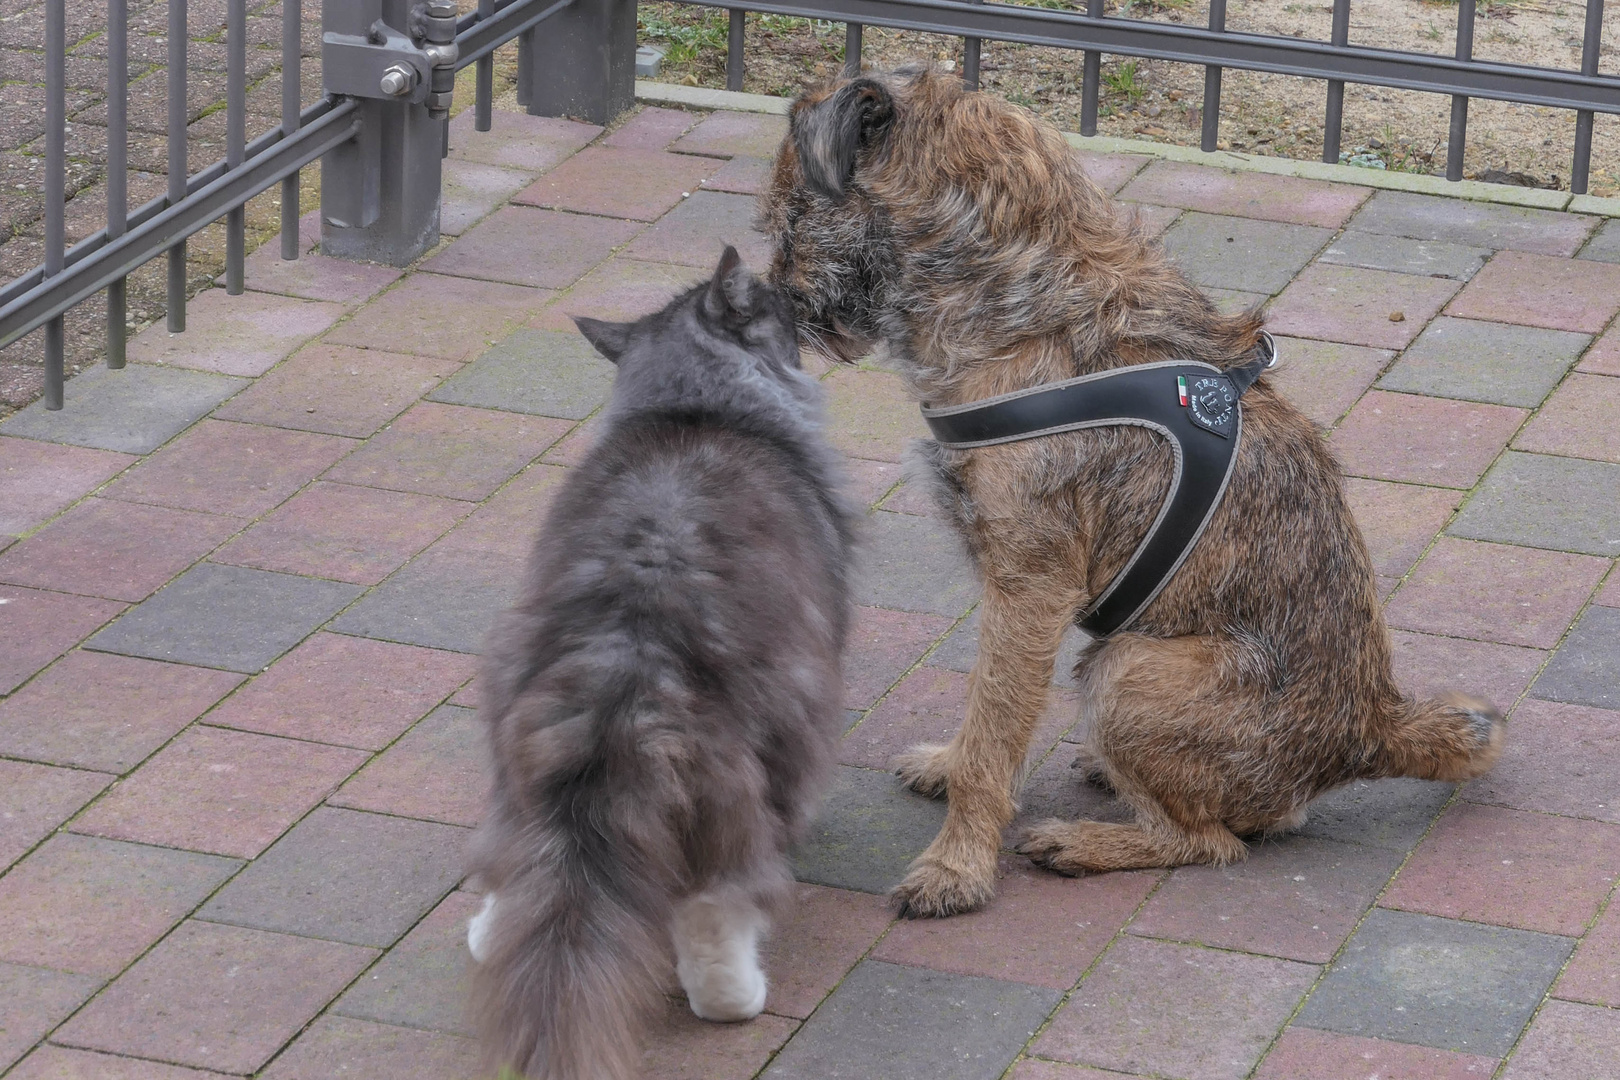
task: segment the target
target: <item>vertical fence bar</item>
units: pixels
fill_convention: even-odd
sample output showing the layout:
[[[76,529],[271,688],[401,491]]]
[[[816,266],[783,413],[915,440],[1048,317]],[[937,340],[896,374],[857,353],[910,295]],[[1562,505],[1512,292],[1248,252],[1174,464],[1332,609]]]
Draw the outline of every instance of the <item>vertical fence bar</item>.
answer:
[[[59,274],[64,266],[65,236],[65,52],[65,0],[48,0],[46,7],[46,63],[47,67],[45,217],[45,254],[44,273],[46,278]],[[63,407],[65,334],[63,317],[57,316],[45,325],[45,400],[47,410],[58,410]]]
[[[728,38],[726,68],[726,87],[728,91],[738,92],[742,90],[744,77],[745,16],[744,9],[730,9],[728,13]]]
[[[245,157],[246,32],[246,0],[229,0],[227,14],[227,117],[226,160],[228,169],[240,168]],[[237,206],[226,214],[226,278],[228,295],[240,295],[245,288],[245,206]],[[290,5],[300,0],[282,0]]]
[[[1218,66],[1206,66],[1205,89],[1202,122],[1201,150],[1207,152],[1217,149],[1222,75],[1222,69]],[[1209,23],[1209,29],[1213,32],[1224,32],[1226,12],[1226,0],[1211,0]]]
[[[284,137],[289,137],[299,129],[301,122],[301,0],[283,0],[282,55],[282,110],[281,129]],[[281,182],[281,259],[296,260],[300,253],[299,216],[301,197],[299,172],[294,172]]]
[[[979,88],[982,44],[981,39],[974,37],[964,37],[963,42],[963,55],[962,78],[967,88],[975,90]],[[966,0],[970,3],[982,3],[984,0]]]
[[[1463,164],[1469,99],[1462,95],[1453,95],[1449,134],[1446,178],[1450,181],[1460,181],[1463,177]],[[1465,61],[1471,60],[1476,9],[1476,0],[1459,0],[1459,13],[1455,56],[1458,60]]]
[[[1340,155],[1343,113],[1344,84],[1343,80],[1328,80],[1326,108],[1324,123],[1324,137],[1323,162],[1333,164],[1337,163]],[[1331,43],[1336,47],[1346,46],[1348,42],[1350,0],[1334,0],[1332,20]]]
[[[127,45],[127,0],[108,0],[108,125],[107,234],[110,242],[125,234],[127,223],[127,96],[128,74]],[[126,364],[127,281],[120,279],[109,284],[107,291],[107,367],[120,370]]]
[[[1578,110],[1570,189],[1573,194],[1586,194],[1588,186],[1594,115],[1592,110]],[[1597,74],[1600,53],[1603,7],[1603,0],[1587,0],[1581,71],[1584,75],[1592,76]]]
[[[856,23],[847,23],[846,28],[846,39],[844,73],[846,77],[853,77],[859,75],[861,68],[863,25]]]
[[[532,102],[532,80],[535,52],[535,31],[530,31],[518,36],[519,64],[515,90],[517,103],[526,109]]]
[[[168,33],[166,64],[168,119],[167,147],[168,167],[168,202],[172,207],[185,198],[188,167],[187,142],[186,64],[187,42],[187,0],[168,0]],[[186,282],[186,242],[181,240],[167,250],[167,327],[170,333],[184,332],[185,326]]]
[[[1100,51],[1086,50],[1083,57],[1081,135],[1087,137],[1094,136],[1096,132],[1100,79]],[[1087,0],[1087,17],[1102,18],[1104,11],[1103,0]]]
[[[493,81],[493,53],[478,60],[476,64],[475,115],[475,131],[488,132],[492,127]],[[494,0],[478,0],[477,12],[480,20],[486,20],[494,16]]]

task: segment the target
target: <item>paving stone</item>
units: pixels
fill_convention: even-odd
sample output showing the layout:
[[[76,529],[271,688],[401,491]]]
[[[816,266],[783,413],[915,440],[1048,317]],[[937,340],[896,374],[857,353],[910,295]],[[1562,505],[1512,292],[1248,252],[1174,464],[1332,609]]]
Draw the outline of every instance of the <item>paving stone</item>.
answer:
[[[44,969],[0,963],[0,1000],[7,1002],[5,1022],[0,1025],[0,1069],[5,1068],[20,1058],[38,1041],[82,1004],[102,984],[100,979]]]
[[[1401,862],[1405,853],[1376,847],[1299,837],[1253,845],[1246,862],[1226,867],[1183,866],[1173,872],[1128,928],[1131,933],[1321,964],[1330,961]]]
[[[1226,315],[1237,315],[1257,310],[1265,306],[1270,299],[1269,294],[1209,287],[1203,287],[1201,291],[1207,295],[1220,313]]]
[[[240,529],[240,521],[226,517],[151,506],[135,505],[92,497],[78,504],[37,533],[0,553],[0,581],[46,589],[134,602],[145,598]]]
[[[1578,366],[1578,370],[1601,374],[1620,376],[1620,324],[1616,324],[1599,339],[1585,355]]]
[[[483,815],[485,800],[484,768],[485,754],[481,728],[476,724],[472,710],[444,704],[348,781],[327,803],[331,805],[466,826],[476,826]]]
[[[334,622],[332,629],[342,633],[466,653],[480,653],[486,633],[496,616],[516,601],[523,570],[522,560],[499,552],[474,552],[435,545],[376,589]]]
[[[442,235],[459,236],[531,182],[534,173],[453,158],[443,160],[441,190],[440,229]]]
[[[1444,1051],[1397,1042],[1290,1027],[1268,1054],[1254,1080],[1345,1080],[1352,1077],[1380,1080],[1480,1080],[1492,1076],[1499,1062],[1493,1058]]]
[[[334,1016],[325,1016],[316,1020],[262,1075],[268,1080],[320,1080],[340,1076],[350,1080],[474,1080],[482,1075],[476,1041],[441,1033],[407,1029]]]
[[[1072,987],[1157,885],[1159,874],[1133,871],[1075,879],[1040,871],[1023,859],[1004,855],[999,866],[995,898],[986,909],[948,919],[900,920],[871,953],[874,959],[969,975],[982,976],[1065,991]]]
[[[1440,537],[1386,609],[1391,627],[1547,649],[1555,647],[1609,568],[1609,561],[1582,555]]]
[[[428,396],[434,401],[577,420],[586,418],[607,399],[612,386],[614,369],[580,334],[520,328],[455,375]]]
[[[435,545],[435,552],[466,551],[475,557],[492,554],[526,562],[552,500],[569,474],[564,468],[537,463],[516,475],[460,524]]]
[[[604,413],[598,412],[585,422],[576,426],[567,436],[543,455],[541,460],[543,464],[561,467],[576,466],[583,462],[603,429]]]
[[[1341,234],[1320,256],[1320,262],[1409,274],[1453,278],[1465,281],[1477,272],[1492,252],[1490,248],[1433,240],[1416,239],[1350,229]]]
[[[0,523],[0,534],[21,535],[41,524],[99,487],[136,460],[129,455],[0,436]]]
[[[953,630],[925,661],[927,665],[963,672],[970,672],[976,659],[980,612],[977,608],[971,615]],[[1077,627],[1072,625],[1065,630],[1054,665],[1053,680],[1056,685],[1073,686],[1073,671],[1081,653],[1086,649],[1091,639]]]
[[[1513,712],[1510,733],[1503,755],[1491,772],[1467,785],[1463,796],[1470,801],[1620,824],[1620,712],[1529,699]]]
[[[840,746],[840,762],[876,769],[888,769],[896,756],[920,743],[947,744],[962,725],[968,690],[968,676],[948,670],[922,665],[906,676],[861,723],[844,737]],[[1039,721],[1031,745],[1033,754],[1040,755],[1076,722],[1078,699],[1071,691],[1054,690]]]
[[[1123,1074],[1112,1071],[1095,1070],[1087,1067],[1075,1066],[1026,1057],[1016,1065],[1010,1075],[1010,1080],[1115,1080]]]
[[[468,1012],[471,960],[466,946],[468,921],[481,907],[480,898],[464,891],[451,892],[332,1006],[331,1013],[357,1019],[466,1036],[476,1036],[476,1024]]]
[[[244,262],[244,285],[248,290],[304,299],[349,304],[363,303],[399,279],[405,272],[400,268],[303,252],[295,261],[281,258],[279,239],[273,237],[247,256]],[[220,275],[214,283],[219,286],[227,285],[226,276]],[[173,338],[168,344],[171,348],[179,346],[181,339]],[[159,328],[155,326],[144,333],[151,333]],[[240,317],[235,311],[226,314]]]
[[[1147,204],[1133,204],[1119,203],[1120,206],[1128,206],[1138,226],[1146,237],[1156,237],[1161,235],[1184,213],[1180,208],[1159,206]]]
[[[499,109],[492,112],[492,127],[488,133],[475,130],[475,110],[466,110],[450,122],[451,158],[537,172],[552,167],[592,141],[603,130],[599,126]]]
[[[218,1074],[143,1060],[65,1048],[47,1044],[39,1047],[9,1074],[10,1080],[213,1080]]]
[[[237,860],[69,834],[57,834],[0,879],[0,960],[106,978],[116,975],[185,916],[243,864]]]
[[[1485,698],[1505,711],[1520,697],[1546,661],[1547,653],[1540,650],[1395,630],[1391,633],[1396,681],[1403,691],[1422,697],[1434,697],[1449,692],[1458,691]]]
[[[885,893],[902,879],[910,863],[933,839],[944,821],[945,801],[928,799],[905,790],[890,773],[839,766],[807,839],[792,854],[795,876],[802,882],[869,893]]]
[[[363,307],[354,316],[325,336],[324,343],[384,349],[460,362],[470,359],[550,302],[555,294],[549,291],[449,275],[418,272]]]
[[[1620,266],[1509,251],[1499,253],[1475,276],[1447,308],[1447,313],[1458,317],[1484,319],[1593,334],[1600,332],[1620,308]]]
[[[242,681],[237,674],[103,653],[75,651],[10,697],[0,701],[0,753],[77,768],[122,773],[132,769]]]
[[[701,116],[681,110],[649,106],[643,108],[633,117],[602,141],[601,145],[612,147],[645,150],[662,150],[700,120]]]
[[[771,929],[761,947],[761,964],[768,981],[767,1011],[776,1015],[802,1019],[809,1016],[893,921],[886,899],[863,893],[799,883],[795,888],[793,903],[784,916]]]
[[[438,384],[442,376],[456,369],[455,364],[437,358],[329,345],[323,342],[303,349],[214,413],[218,418],[360,438],[368,437]]]
[[[128,341],[128,358],[131,363],[163,365],[249,377],[261,375],[305,342],[330,328],[348,310],[341,304],[308,301],[253,291],[229,298],[223,289],[211,289],[191,299],[187,305],[185,333],[170,335],[164,322],[155,323]]]
[[[845,706],[854,709],[867,709],[921,658],[931,644],[952,625],[947,617],[895,611],[873,607],[857,607],[844,660]]]
[[[926,438],[929,434],[918,407],[899,377],[891,373],[845,366],[836,370],[822,382],[828,394],[829,436],[837,448],[851,457],[898,462],[909,438]]]
[[[117,371],[92,366],[65,383],[65,408],[56,412],[47,411],[41,399],[0,422],[0,434],[135,454],[149,454],[248,384],[244,379],[149,365],[133,365]]]
[[[0,693],[9,693],[121,611],[125,605],[109,601],[0,585],[0,605],[5,607],[5,617],[0,620]]]
[[[1446,523],[1461,501],[1461,495],[1450,490],[1348,477],[1345,481],[1345,494],[1373,560],[1375,574],[1400,578],[1408,572]]]
[[[1620,607],[1620,574],[1611,573],[1604,587],[1599,591],[1594,603],[1605,606]]]
[[[1378,385],[1384,389],[1534,408],[1552,391],[1589,342],[1589,335],[1508,324],[1442,317],[1429,325]]]
[[[373,949],[188,920],[54,1035],[55,1041],[69,1046],[144,1057],[239,1074],[257,1071],[377,955]]]
[[[206,717],[208,724],[373,750],[385,747],[475,673],[475,661],[466,655],[322,632],[303,642]]]
[[[601,217],[511,205],[501,208],[424,263],[425,271],[548,289],[568,287],[633,237],[641,227],[633,223]]]
[[[768,1080],[876,1077],[939,1080],[1000,1077],[1061,996],[1057,990],[868,961],[861,962],[762,1074]]]
[[[1128,937],[1118,940],[1060,1010],[1032,1050],[1041,1056],[1124,1071],[1166,1074],[1196,1080],[1245,1077],[1315,979],[1319,969],[1308,965]]]
[[[323,806],[307,816],[199,911],[203,919],[358,944],[390,946],[443,898],[461,877],[469,829]]]
[[[365,752],[209,727],[196,727],[178,737],[72,824],[76,832],[247,858],[255,856],[366,761]]]
[[[1616,882],[1616,867],[1620,865],[1620,826],[1530,813],[1460,802],[1445,813],[1415,852],[1381,902],[1387,907],[1568,936],[1579,936]]]
[[[756,196],[765,186],[773,164],[771,159],[739,155],[729,159],[711,175],[699,183],[706,190]]]
[[[1620,609],[1594,606],[1586,611],[1536,683],[1533,694],[1536,698],[1620,711]]]
[[[786,117],[762,114],[719,111],[710,115],[670,148],[680,153],[725,157],[743,156],[773,160],[787,133]]]
[[[27,762],[0,759],[0,871],[4,871],[104,789],[115,778],[107,774],[54,767]]]
[[[1267,327],[1275,333],[1393,349],[1404,349],[1460,287],[1456,281],[1345,266],[1315,264],[1298,274],[1267,311]]]
[[[796,1021],[766,1014],[742,1024],[718,1024],[701,1021],[682,1005],[670,1001],[662,1022],[649,1033],[643,1053],[643,1075],[661,1080],[751,1080],[798,1028]]]
[[[240,517],[256,517],[277,505],[356,447],[356,442],[328,435],[207,419],[124,475],[104,491],[109,498]]]
[[[200,563],[90,639],[86,646],[96,650],[251,673],[261,670],[353,600],[360,591],[356,586],[252,569]]]
[[[1620,1080],[1620,1017],[1612,1010],[1554,1000],[1547,1003],[1538,1014],[1510,1059],[1502,1080],[1549,1080],[1556,1077],[1580,1077],[1592,1080]]]
[[[1072,152],[1087,177],[1110,194],[1115,193],[1154,159],[1143,155],[1105,153],[1078,149]]]
[[[626,250],[626,255],[634,258],[695,266],[712,272],[727,244],[736,247],[745,265],[761,274],[771,266],[772,246],[766,237],[752,228],[750,220],[754,211],[754,199],[746,195],[695,191],[633,240]]]
[[[549,308],[529,321],[529,325],[538,329],[576,333],[573,317],[581,315],[611,321],[631,321],[663,308],[672,298],[705,278],[708,270],[670,264],[632,260],[622,256],[611,259],[584,277],[568,293]]]
[[[1302,839],[1331,840],[1380,848],[1403,855],[1416,844],[1437,816],[1455,789],[1454,784],[1405,778],[1354,781],[1321,796],[1309,804],[1309,819],[1296,835]]]
[[[1578,258],[1613,263],[1620,263],[1620,221],[1609,219],[1593,232],[1578,254]]]
[[[1107,791],[1086,781],[1081,773],[1071,766],[1077,755],[1072,744],[1059,743],[1025,781],[1018,795],[1016,816],[1003,833],[1003,847],[1014,848],[1030,825],[1052,818],[1068,821],[1085,819],[1113,823],[1129,823],[1135,820],[1134,811]]]
[[[1496,249],[1509,248],[1549,255],[1569,256],[1578,249],[1597,221],[1593,218],[1540,209],[1387,190],[1376,192],[1351,222],[1353,230],[1457,243]]]
[[[1576,552],[1612,558],[1620,554],[1620,465],[1509,451],[1496,462],[1480,487],[1447,530],[1450,535]]]
[[[943,525],[928,519],[877,511],[868,516],[854,595],[857,603],[902,610],[958,617],[977,599],[978,585],[955,536]]]
[[[512,200],[516,204],[540,206],[584,214],[645,221],[654,221],[699,187],[701,180],[719,168],[712,160],[658,151],[594,146],[577,153],[535,181]]]
[[[1521,409],[1373,390],[1363,397],[1334,431],[1331,442],[1348,473],[1372,478],[1471,489],[1505,446],[1527,414]]]
[[[1331,426],[1356,402],[1384,369],[1394,354],[1390,351],[1340,343],[1283,337],[1276,340],[1281,361],[1266,378],[1281,394],[1312,420],[1324,426]]]
[[[1620,463],[1620,431],[1611,421],[1620,405],[1620,378],[1575,373],[1564,382],[1514,441],[1515,449]]]
[[[1578,945],[1574,956],[1564,971],[1553,991],[1555,997],[1620,1008],[1620,907],[1611,900],[1606,911]]]
[[[1167,161],[1153,161],[1118,194],[1125,199],[1206,212],[1309,225],[1332,229],[1340,228],[1369,193],[1368,189],[1290,177],[1231,171]]]
[[[1280,292],[1333,235],[1332,229],[1191,212],[1181,215],[1174,226],[1163,234],[1163,244],[1172,261],[1197,285],[1270,294]]]

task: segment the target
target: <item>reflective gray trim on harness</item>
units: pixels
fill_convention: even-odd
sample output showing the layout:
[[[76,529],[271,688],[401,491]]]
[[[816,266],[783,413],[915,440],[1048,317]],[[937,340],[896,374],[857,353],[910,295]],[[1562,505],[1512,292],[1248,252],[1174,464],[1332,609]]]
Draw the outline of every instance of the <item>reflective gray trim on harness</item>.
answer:
[[[1124,568],[1076,622],[1092,636],[1105,637],[1128,627],[1160,592],[1184,562],[1222,499],[1235,463],[1242,430],[1241,396],[1262,372],[1276,364],[1276,348],[1269,334],[1263,333],[1258,359],[1227,371],[1202,362],[1168,361],[1110,370],[956,406],[921,410],[937,442],[950,449],[970,449],[1094,427],[1130,425],[1153,429],[1168,440],[1175,458],[1171,487],[1152,525]]]

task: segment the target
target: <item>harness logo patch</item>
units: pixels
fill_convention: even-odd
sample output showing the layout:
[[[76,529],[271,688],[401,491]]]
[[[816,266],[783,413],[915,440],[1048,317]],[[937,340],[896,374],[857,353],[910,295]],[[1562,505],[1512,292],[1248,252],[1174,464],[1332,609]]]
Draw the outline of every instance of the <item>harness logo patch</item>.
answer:
[[[1231,438],[1235,432],[1237,423],[1238,394],[1232,382],[1226,376],[1206,376],[1192,379],[1181,401],[1188,406],[1193,421],[1200,426],[1224,438]]]

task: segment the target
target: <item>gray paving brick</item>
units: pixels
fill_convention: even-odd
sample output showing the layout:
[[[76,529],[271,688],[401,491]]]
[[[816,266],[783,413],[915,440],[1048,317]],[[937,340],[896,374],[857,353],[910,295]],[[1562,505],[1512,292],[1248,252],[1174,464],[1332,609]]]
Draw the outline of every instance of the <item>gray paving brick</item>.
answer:
[[[0,423],[0,432],[21,437],[129,453],[148,454],[204,416],[249,383],[246,379],[174,368],[137,364],[115,371],[92,366],[65,384],[63,410],[50,413],[39,400]]]
[[[1508,451],[1503,454],[1448,529],[1449,535],[1610,557],[1620,556],[1620,464]]]
[[[495,616],[515,601],[522,571],[520,561],[496,553],[442,549],[430,550],[396,573],[333,623],[333,629],[341,633],[476,654]]]
[[[240,567],[201,562],[91,638],[85,646],[90,649],[249,673],[259,672],[353,600],[362,590],[359,586]]]
[[[1220,312],[1227,315],[1241,314],[1264,304],[1271,298],[1268,293],[1218,288],[1205,286],[1201,289],[1211,300]]]
[[[1579,258],[1615,263],[1620,263],[1620,219],[1610,219],[1597,230],[1578,253]]]
[[[428,395],[429,400],[576,420],[585,418],[608,397],[614,370],[579,334],[520,328]]]
[[[971,615],[952,631],[926,661],[927,665],[963,672],[969,672],[976,659],[980,611],[976,609]],[[1080,653],[1088,645],[1089,637],[1076,626],[1072,625],[1065,631],[1054,666],[1053,683],[1065,686],[1073,686],[1073,669]]]
[[[905,790],[892,774],[840,765],[808,838],[792,854],[795,875],[800,881],[870,893],[884,894],[902,879],[911,861],[927,847],[943,823],[946,807],[944,800],[931,800]]]
[[[1568,938],[1376,908],[1348,943],[1343,954],[1309,1000],[1297,1021],[1303,1026],[1495,1057],[1501,1057],[1514,1043],[1575,944]]]
[[[1531,697],[1620,711],[1620,608],[1593,606],[1588,609],[1559,649],[1532,689]]]
[[[908,611],[958,616],[965,612],[977,597],[979,587],[963,549],[948,527],[929,518],[879,511],[868,514],[859,554],[860,566],[855,593],[856,603]]]
[[[1425,240],[1352,230],[1344,233],[1321,253],[1320,262],[1413,274],[1468,280],[1483,264],[1492,249],[1434,240]]]
[[[1554,389],[1591,340],[1587,334],[1445,317],[1431,322],[1377,385],[1383,389],[1534,408]]]
[[[313,811],[201,909],[199,919],[354,944],[386,947],[398,939],[456,885],[461,876],[469,830],[459,827],[328,807]]]
[[[469,893],[456,890],[377,963],[333,1006],[332,1011],[344,1016],[411,1028],[442,1031],[463,1035],[476,1035],[476,1025],[468,1014],[468,978],[471,967],[466,942],[466,921],[480,908],[481,900]]]
[[[1229,290],[1274,294],[1282,290],[1334,234],[1330,229],[1192,212],[1188,212],[1165,233],[1163,241],[1170,256],[1195,284]]]
[[[1350,230],[1450,242],[1493,249],[1513,248],[1550,254],[1568,254],[1576,249],[1592,221],[1555,211],[1384,190],[1377,192],[1364,204],[1348,224]]]
[[[1456,786],[1448,783],[1402,778],[1371,781],[1358,780],[1321,796],[1309,805],[1309,820],[1299,835],[1401,851],[1410,850],[1437,816]]]
[[[858,965],[761,1075],[767,1080],[991,1080],[1000,1076],[1060,999],[1059,991],[984,978],[955,975],[867,960]]]

